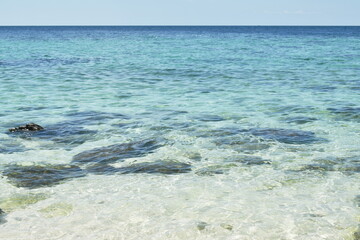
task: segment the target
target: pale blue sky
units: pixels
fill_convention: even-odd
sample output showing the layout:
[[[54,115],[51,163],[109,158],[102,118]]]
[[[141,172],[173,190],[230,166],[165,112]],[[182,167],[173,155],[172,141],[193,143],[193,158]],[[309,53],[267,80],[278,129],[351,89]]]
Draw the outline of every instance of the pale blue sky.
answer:
[[[0,0],[0,25],[360,25],[360,0]]]

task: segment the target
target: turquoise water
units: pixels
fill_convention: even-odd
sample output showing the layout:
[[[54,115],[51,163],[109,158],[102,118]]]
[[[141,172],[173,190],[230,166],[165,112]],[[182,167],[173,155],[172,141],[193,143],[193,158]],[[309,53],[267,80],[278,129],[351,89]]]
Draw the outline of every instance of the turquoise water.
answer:
[[[359,235],[360,215],[359,179],[360,161],[360,27],[0,27],[0,172],[0,207],[5,213],[1,215],[0,238],[9,239],[299,239],[354,239]],[[44,126],[44,131],[9,133],[8,129],[32,122]]]

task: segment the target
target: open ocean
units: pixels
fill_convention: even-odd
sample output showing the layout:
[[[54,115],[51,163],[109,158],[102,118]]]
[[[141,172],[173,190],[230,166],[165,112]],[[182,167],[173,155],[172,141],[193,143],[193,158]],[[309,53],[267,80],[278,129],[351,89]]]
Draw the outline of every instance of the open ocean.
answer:
[[[140,27],[0,27],[0,240],[105,239],[159,239],[300,240],[360,240],[360,27]],[[31,122],[41,125],[45,130],[33,132],[11,132],[7,130]]]

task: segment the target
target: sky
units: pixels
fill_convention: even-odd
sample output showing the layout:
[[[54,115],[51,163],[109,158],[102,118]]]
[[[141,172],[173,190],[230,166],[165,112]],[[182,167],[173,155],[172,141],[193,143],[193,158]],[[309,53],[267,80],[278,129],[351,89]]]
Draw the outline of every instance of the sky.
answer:
[[[0,0],[0,25],[355,25],[360,26],[360,0]]]

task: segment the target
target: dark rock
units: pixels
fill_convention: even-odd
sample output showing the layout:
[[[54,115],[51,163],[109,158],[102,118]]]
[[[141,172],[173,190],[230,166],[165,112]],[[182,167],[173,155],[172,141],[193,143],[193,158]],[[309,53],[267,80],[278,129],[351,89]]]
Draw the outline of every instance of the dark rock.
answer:
[[[349,174],[356,173],[360,172],[360,156],[354,156],[352,157],[330,157],[323,159],[317,159],[313,161],[315,162],[310,164],[304,165],[301,169],[302,171],[306,170],[319,171],[338,171]]]
[[[211,176],[220,174],[224,174],[226,172],[222,169],[211,169],[211,167],[209,168],[203,168],[196,171],[195,174],[196,174],[200,176]]]
[[[233,230],[233,226],[229,224],[223,223],[221,223],[220,226],[225,229],[229,231],[232,231]]]
[[[106,164],[113,163],[118,161],[122,161],[128,158],[141,157],[153,152],[153,151],[162,146],[157,140],[144,140],[142,141],[134,142],[119,144],[117,144],[85,151],[74,156],[72,162],[80,164],[89,164],[87,163],[96,164]]]
[[[271,142],[264,141],[263,139],[258,139],[248,136],[240,135],[236,135],[234,136],[218,138],[215,142],[216,145],[229,147],[232,149],[242,153],[248,153],[250,154],[259,151],[267,149],[271,147]]]
[[[337,116],[337,120],[344,121],[351,121],[360,122],[360,107],[340,107],[338,108],[328,108],[329,111]]]
[[[200,231],[204,230],[208,225],[209,227],[209,224],[205,222],[201,222],[203,221],[199,222],[198,222],[196,226],[199,231]]]
[[[307,117],[303,116],[298,116],[296,117],[290,117],[285,119],[285,122],[289,123],[300,124],[305,124],[311,122],[313,122],[317,120],[316,118]]]
[[[47,127],[47,128],[40,131],[23,131],[19,132],[19,131],[9,133],[10,135],[19,137],[25,139],[29,140],[33,138],[38,139],[52,141],[56,143],[64,144],[69,145],[79,145],[91,139],[98,131],[85,129],[83,127],[76,125],[70,122],[62,122],[60,123],[54,124]]]
[[[7,177],[10,183],[17,187],[21,187],[30,188],[30,189],[55,185],[67,179],[82,177],[87,174],[80,168],[76,166],[70,165],[39,165],[29,166],[11,165],[7,166],[3,172],[3,175]]]
[[[230,158],[226,159],[227,161],[238,162],[247,165],[258,165],[271,164],[271,161],[266,159],[264,159],[260,157],[248,155],[235,155],[237,156],[233,156]]]
[[[1,208],[0,210],[0,224],[2,224],[6,222],[5,218],[4,220],[5,213]]]
[[[301,171],[334,171],[334,167],[330,165],[320,164],[312,163],[314,164],[309,164],[302,167],[301,166]]]
[[[357,207],[360,207],[360,195],[357,195],[354,200],[355,203]]]
[[[33,138],[38,139],[52,141],[59,144],[55,146],[57,147],[62,146],[68,148],[75,145],[79,145],[85,142],[93,139],[97,132],[96,130],[89,130],[82,127],[85,125],[91,125],[104,123],[106,120],[113,119],[128,119],[128,117],[122,114],[90,111],[85,112],[69,112],[66,116],[72,118],[69,120],[50,125],[45,128],[41,128],[41,131],[39,131],[41,126],[32,124],[28,124],[17,128],[9,129],[10,135],[18,137],[29,140]],[[35,128],[35,125],[39,127]]]
[[[211,176],[219,174],[223,174],[227,173],[230,169],[234,167],[238,167],[238,165],[234,164],[227,164],[223,165],[217,164],[219,165],[211,165],[204,168],[198,169],[195,173],[200,176]]]
[[[209,129],[197,130],[197,132],[193,133],[191,133],[197,137],[202,137],[206,138],[211,137],[223,137],[232,136],[240,133],[239,129],[235,128],[222,128],[220,129]]]
[[[360,226],[359,226],[356,232],[353,234],[354,240],[360,240]]]
[[[119,168],[116,168],[112,166],[105,164],[93,164],[95,165],[91,165],[86,168],[87,172],[90,173],[98,175],[111,175],[121,171]]]
[[[20,132],[37,131],[44,130],[44,128],[39,125],[32,123],[28,123],[30,124],[26,124],[26,125],[13,128],[9,129],[10,132]]]
[[[305,131],[289,129],[267,128],[256,128],[252,129],[246,130],[243,132],[247,132],[255,136],[262,137],[260,138],[266,139],[273,140],[284,143],[291,144],[306,144],[322,142],[326,141],[325,139],[319,138],[315,136],[315,133],[309,131]]]
[[[126,167],[118,168],[121,173],[123,174],[142,173],[146,173],[150,174],[154,173],[165,174],[171,174],[186,173],[191,171],[191,165],[189,164],[176,161],[157,161],[153,162],[148,162],[136,163]]]

